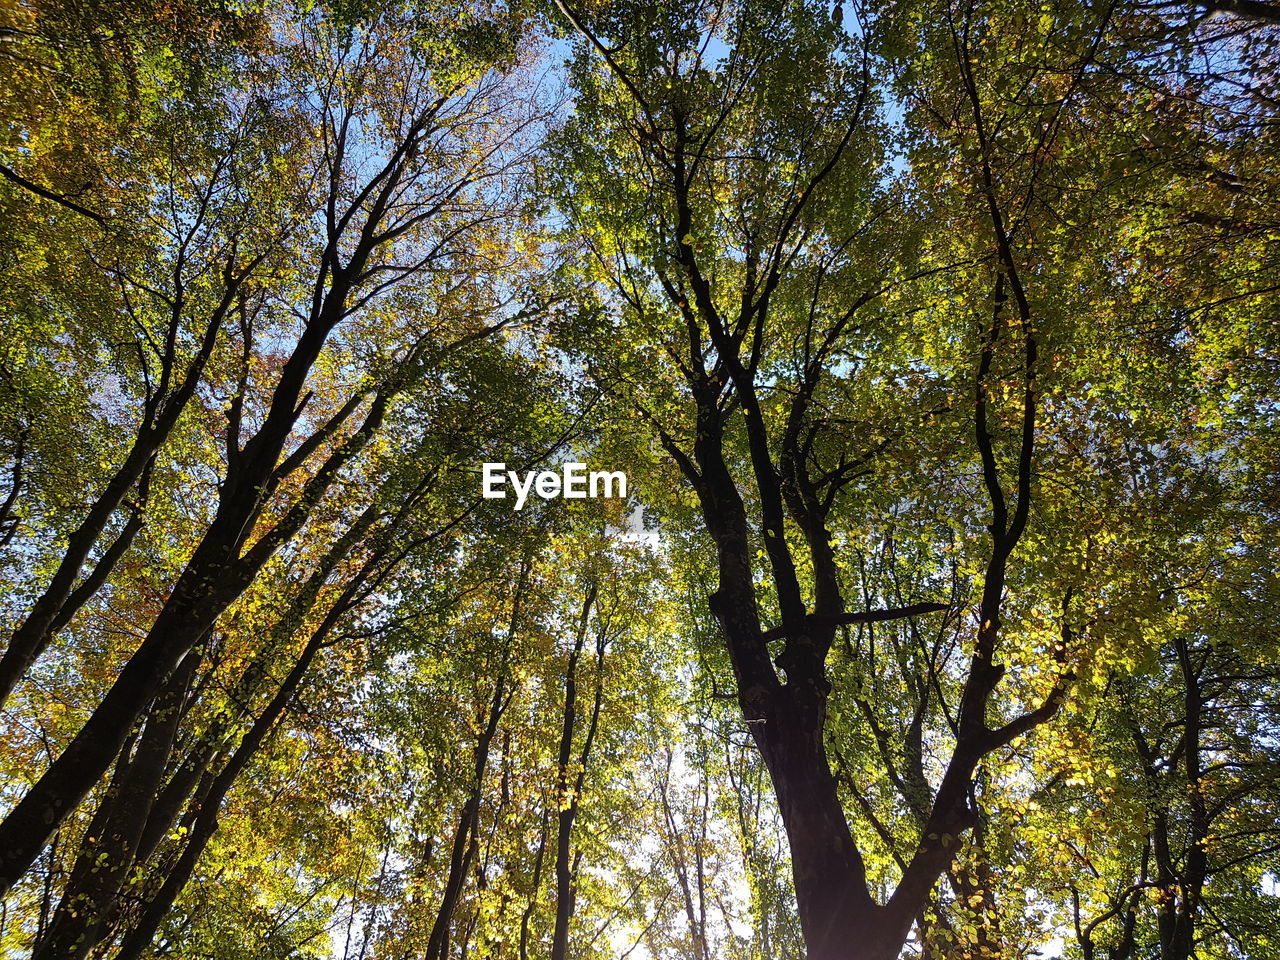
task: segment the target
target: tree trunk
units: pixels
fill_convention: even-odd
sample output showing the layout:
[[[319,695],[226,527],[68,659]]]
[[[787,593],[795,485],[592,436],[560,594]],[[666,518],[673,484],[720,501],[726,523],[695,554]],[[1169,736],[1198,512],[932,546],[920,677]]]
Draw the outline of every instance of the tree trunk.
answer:
[[[247,271],[225,273],[228,282],[221,299],[209,316],[196,353],[175,386],[167,386],[177,372],[175,357],[165,357],[160,390],[149,400],[130,451],[68,539],[64,553],[50,581],[25,618],[14,631],[0,663],[0,708],[19,681],[55,636],[104,583],[132,541],[142,524],[142,502],[135,503],[123,530],[83,581],[76,582],[112,515],[118,510],[132,490],[138,490],[137,499],[144,502],[150,473],[156,454],[168,439],[199,384],[223,321],[247,275]],[[170,341],[181,321],[182,295],[175,298]]]
[[[135,863],[138,851],[174,742],[188,688],[200,657],[192,652],[169,681],[146,722],[135,755],[125,763],[116,792],[105,801],[79,853],[64,893],[45,937],[35,947],[31,960],[81,960],[103,938],[105,923]]]
[[[586,637],[591,610],[596,601],[597,585],[593,582],[588,588],[565,675],[565,701],[558,752],[557,799],[558,807],[555,865],[557,900],[550,960],[566,960],[568,952],[568,935],[574,907],[575,879],[571,856],[572,830],[579,809],[580,795],[585,779],[585,767],[588,760],[601,705],[602,679],[599,672],[599,662],[603,657],[604,642],[600,640],[597,647],[597,684],[593,710],[581,756],[577,779],[569,777],[577,715],[577,668]]]
[[[491,744],[501,717],[509,700],[506,696],[505,664],[504,671],[495,684],[484,729],[476,743],[473,754],[474,775],[470,791],[461,810],[452,846],[449,871],[442,897],[424,955],[425,960],[443,960],[448,954],[453,918],[475,850],[474,835],[483,794],[484,780]]]
[[[537,905],[549,832],[548,826],[549,808],[544,808],[542,821],[536,853],[529,901],[522,914],[520,928],[518,960],[528,960],[529,954],[530,924]]]
[[[196,804],[198,811],[182,853],[173,865],[156,895],[147,903],[136,925],[125,937],[116,956],[116,960],[136,960],[150,944],[164,917],[186,884],[201,854],[216,831],[222,804],[235,781],[271,731],[306,675],[314,658],[323,646],[324,640],[338,617],[331,614],[312,636],[294,667],[263,712],[257,719],[222,769],[209,783],[208,790],[197,797]]]
[[[909,921],[900,931],[889,927],[883,912],[868,895],[864,863],[854,844],[822,742],[825,708],[816,713],[812,707],[804,711],[780,709],[751,727],[773,782],[790,847],[799,916],[810,960],[895,960],[909,929]],[[781,695],[790,700],[794,693],[785,689]]]

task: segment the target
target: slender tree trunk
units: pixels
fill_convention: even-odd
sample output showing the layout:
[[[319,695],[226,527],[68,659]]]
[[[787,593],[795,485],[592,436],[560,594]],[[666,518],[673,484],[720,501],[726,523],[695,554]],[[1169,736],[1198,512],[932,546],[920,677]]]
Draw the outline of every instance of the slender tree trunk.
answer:
[[[293,509],[242,557],[240,553],[252,523],[263,507],[262,493],[269,484],[296,413],[297,397],[285,396],[292,410],[287,423],[271,416],[235,463],[251,465],[230,471],[217,514],[143,643],[120,671],[114,684],[72,741],[0,825],[0,893],[6,892],[27,870],[54,831],[93,787],[115,758],[134,723],[186,653],[206,637],[220,614],[245,590],[280,544],[299,529],[342,465],[355,456],[380,426],[386,400],[376,401],[361,428],[335,451],[310,481]]]
[[[315,657],[324,646],[328,636],[341,617],[350,608],[346,605],[358,590],[359,581],[353,581],[309,639],[298,660],[267,706],[257,718],[219,773],[208,782],[208,789],[197,796],[195,803],[196,814],[182,852],[172,866],[156,894],[147,902],[133,928],[123,938],[115,960],[137,960],[150,945],[162,921],[189,879],[200,856],[217,830],[222,805],[233,784],[273,729],[306,676]]]
[[[155,769],[135,760],[126,766],[120,786],[110,791],[99,808],[90,837],[107,837],[115,819],[144,820],[131,858],[121,853],[113,854],[111,876],[118,889],[130,870],[144,866],[173,826],[196,785],[223,744],[233,717],[216,722],[195,741],[161,790]],[[292,600],[263,645],[256,660],[247,666],[233,687],[232,700],[249,704],[261,691],[264,677],[262,660],[274,660],[288,641],[294,638],[314,604],[324,583],[367,533],[379,514],[377,506],[370,506],[327,553]],[[115,915],[115,894],[104,896],[100,890],[96,898],[78,894],[73,904],[74,920],[65,920],[64,925],[81,927],[84,949],[90,949],[102,938]],[[100,844],[81,854],[96,865]],[[106,872],[96,867],[93,872],[99,886],[107,882]],[[143,756],[153,725],[150,720],[138,756]],[[348,582],[348,587],[364,582],[363,571]],[[66,938],[50,949],[65,949]],[[47,955],[48,960],[62,955],[56,952]],[[73,890],[69,887],[63,903]]]
[[[954,863],[947,875],[953,892],[973,931],[973,940],[957,955],[956,960],[992,960],[1005,956],[1004,943],[989,860],[985,846],[987,832],[984,814],[975,806],[975,822],[969,847],[972,855],[972,863]]]
[[[459,816],[452,846],[449,871],[439,907],[424,955],[425,960],[443,960],[448,954],[453,919],[470,867],[475,848],[474,835],[478,820],[491,744],[508,701],[506,685],[505,663],[503,671],[495,683],[484,727],[473,751],[473,779]]]
[[[15,536],[21,521],[14,511],[24,480],[24,464],[26,453],[26,445],[30,427],[24,425],[19,431],[16,438],[13,463],[10,472],[10,489],[4,500],[0,505],[0,549],[4,549]],[[0,706],[4,705],[4,697],[0,695]]]
[[[549,832],[549,807],[544,807],[543,815],[535,859],[530,896],[521,918],[519,948],[519,960],[528,960],[528,947],[530,936],[530,924],[538,902],[543,868]]]
[[[574,906],[574,877],[571,868],[571,849],[573,824],[576,816],[576,801],[569,801],[559,810],[557,818],[557,837],[555,861],[556,891],[556,909],[550,960],[566,960],[568,952],[568,934]]]
[[[168,439],[199,384],[206,365],[213,352],[219,330],[248,272],[237,272],[229,265],[224,275],[227,282],[222,297],[208,319],[195,355],[172,387],[168,386],[177,373],[175,357],[166,356],[161,381],[163,387],[147,404],[130,451],[92,504],[78,527],[70,534],[62,558],[47,586],[13,634],[0,662],[0,708],[20,680],[53,638],[105,582],[141,527],[149,477],[157,453]],[[97,545],[112,515],[120,508],[131,491],[137,490],[137,500],[123,529],[86,578],[76,584],[93,549]],[[169,343],[182,319],[182,295],[175,298]]]
[[[508,686],[510,660],[515,634],[520,624],[525,590],[531,570],[531,560],[527,555],[522,562],[512,600],[512,608],[501,662],[483,727],[473,752],[473,778],[470,792],[463,805],[452,847],[449,870],[440,906],[429,937],[424,960],[444,960],[448,955],[454,915],[475,850],[476,830],[491,746],[502,716],[511,702],[513,693]]]
[[[577,716],[577,668],[587,633],[592,609],[596,601],[597,587],[593,581],[587,591],[565,674],[565,698],[558,752],[557,796],[558,804],[555,865],[557,900],[550,960],[566,960],[568,949],[568,934],[574,907],[574,873],[571,860],[572,832],[578,811],[583,778],[601,702],[602,679],[597,668],[597,692],[589,731],[580,760],[580,772],[576,779],[571,776],[570,769]],[[600,658],[604,654],[600,645]]]
[[[1189,809],[1187,846],[1178,887],[1179,897],[1171,931],[1168,960],[1190,960],[1195,954],[1195,930],[1208,869],[1205,842],[1209,833],[1210,821],[1203,791],[1201,758],[1204,702],[1200,670],[1185,639],[1177,638],[1175,646],[1183,679],[1183,761]]]

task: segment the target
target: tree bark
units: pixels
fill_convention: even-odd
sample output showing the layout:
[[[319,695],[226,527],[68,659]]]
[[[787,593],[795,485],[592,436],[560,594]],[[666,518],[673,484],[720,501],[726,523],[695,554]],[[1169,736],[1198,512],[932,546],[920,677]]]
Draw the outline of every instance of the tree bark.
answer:
[[[35,946],[31,960],[82,960],[102,938],[104,924],[133,866],[174,742],[188,689],[200,657],[194,652],[187,656],[179,670],[171,677],[145,723],[136,752],[123,768],[124,775],[95,818],[91,833],[80,850],[67,885],[44,939]]]

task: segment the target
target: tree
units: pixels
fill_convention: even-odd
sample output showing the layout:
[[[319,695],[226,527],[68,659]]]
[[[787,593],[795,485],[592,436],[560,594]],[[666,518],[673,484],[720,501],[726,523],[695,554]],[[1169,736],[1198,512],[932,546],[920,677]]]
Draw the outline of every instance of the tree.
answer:
[[[890,14],[868,6],[847,33],[823,7],[789,4],[783,17],[751,4],[558,9],[582,39],[574,77],[580,100],[564,138],[562,202],[582,240],[607,317],[605,349],[588,349],[600,381],[626,398],[693,491],[719,579],[709,601],[733,668],[736,698],[773,781],[789,842],[801,921],[811,957],[897,957],[913,925],[925,926],[937,879],[947,873],[969,916],[938,931],[953,942],[970,943],[976,917],[995,915],[982,856],[958,864],[959,836],[981,825],[976,796],[992,756],[1054,717],[1102,638],[1094,631],[1107,590],[1094,578],[1112,560],[1047,487],[1085,464],[1068,437],[1073,419],[1096,428],[1113,415],[1089,388],[1099,350],[1112,356],[1131,331],[1106,317],[1113,243],[1132,243],[1122,232],[1085,224],[1117,195],[1097,187],[1098,157],[1133,132],[1091,123],[1093,104],[1122,102],[1122,89],[1099,61],[1118,48],[1146,70],[1145,51],[1123,47],[1122,22],[1108,11],[1064,4],[1043,12],[926,6]],[[831,766],[831,714],[851,701],[869,727],[879,758],[859,772],[878,781],[886,774],[910,817],[893,830],[878,818],[856,777],[845,780],[861,808],[850,811]],[[912,621],[878,683],[874,623],[949,611],[937,632]],[[891,142],[876,105],[898,102],[913,128],[902,183],[884,165]],[[870,697],[836,688],[830,665],[836,638],[857,625],[861,642],[846,647]],[[877,574],[854,564],[909,539],[920,553]],[[993,951],[1000,934],[978,921],[974,951]],[[979,483],[953,479],[947,461],[970,465]],[[886,845],[895,863],[868,863],[867,847]],[[857,838],[849,821],[865,817],[880,834]],[[925,232],[911,218],[937,219],[948,232]]]
[[[1263,4],[700,1],[471,4],[380,0],[358,4],[10,4],[0,35],[0,564],[0,798],[0,951],[37,957],[630,958],[721,960],[998,960],[1270,957],[1276,937],[1275,749],[1276,323],[1275,27]],[[480,465],[539,471],[564,459],[628,473],[628,500],[488,500]]]
[[[505,199],[489,185],[512,171],[521,157],[508,132],[520,118],[491,112],[490,103],[504,82],[501,70],[442,44],[434,60],[416,55],[394,13],[356,35],[322,19],[301,22],[303,42],[281,47],[277,60],[281,118],[310,123],[312,167],[296,185],[302,207],[285,230],[317,245],[311,276],[257,275],[266,258],[228,241],[214,265],[222,279],[217,307],[204,324],[204,338],[212,345],[234,305],[239,325],[226,417],[225,448],[216,504],[139,647],[133,652],[82,727],[1,824],[6,889],[21,878],[57,828],[89,792],[127,743],[130,731],[172,675],[277,552],[302,530],[323,499],[381,429],[396,399],[448,354],[495,334],[517,319],[519,287],[493,294],[475,284],[494,265],[480,238],[493,229],[493,206]],[[386,332],[382,303],[393,300],[402,308],[410,287],[431,306],[404,339],[363,350],[359,332]],[[301,322],[300,334],[263,372],[255,370],[259,337],[279,338],[291,316]],[[371,155],[360,132],[381,123],[390,138],[385,153]],[[390,103],[382,98],[392,85],[412,80],[416,99]],[[184,281],[179,272],[174,290],[154,293],[182,316]],[[208,194],[191,216],[198,230]],[[250,277],[256,288],[251,298],[238,295]],[[462,153],[456,144],[464,137],[475,149]],[[199,358],[187,381],[199,378]],[[174,262],[188,260],[180,245]],[[447,264],[454,278],[441,279]]]

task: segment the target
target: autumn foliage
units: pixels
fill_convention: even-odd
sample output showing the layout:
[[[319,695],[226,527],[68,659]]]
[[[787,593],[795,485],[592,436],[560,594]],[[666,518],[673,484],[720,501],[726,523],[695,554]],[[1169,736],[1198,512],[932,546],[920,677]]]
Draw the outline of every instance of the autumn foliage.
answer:
[[[1268,960],[1280,951],[1280,576],[1280,170],[1280,7],[1273,3],[674,0],[267,2],[0,1],[0,954],[5,957],[653,960]],[[563,466],[626,475],[625,492],[607,499],[486,498],[482,465],[551,476]]]

